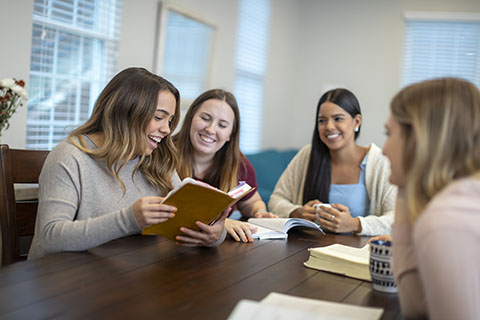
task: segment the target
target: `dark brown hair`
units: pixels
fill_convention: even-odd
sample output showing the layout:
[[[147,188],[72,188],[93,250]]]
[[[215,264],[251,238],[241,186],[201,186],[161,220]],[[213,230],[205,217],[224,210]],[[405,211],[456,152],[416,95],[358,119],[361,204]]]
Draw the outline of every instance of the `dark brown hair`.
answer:
[[[205,101],[213,99],[224,101],[230,106],[234,114],[234,121],[230,140],[226,142],[222,148],[216,152],[211,166],[208,170],[204,178],[207,183],[224,191],[228,191],[238,184],[238,172],[239,168],[243,163],[239,147],[240,115],[236,99],[231,92],[220,89],[213,89],[205,92],[195,99],[186,113],[184,121],[180,130],[173,138],[175,144],[179,152],[179,164],[177,167],[178,174],[182,178],[195,176],[193,169],[194,162],[193,155],[193,146],[190,137],[190,132],[193,119],[199,108]]]
[[[334,103],[346,111],[353,119],[358,114],[362,115],[359,103],[357,99],[353,93],[346,89],[338,88],[326,92],[320,99],[317,105],[315,120],[315,124],[313,132],[311,147],[311,151],[307,170],[307,174],[304,186],[303,199],[304,204],[311,200],[318,199],[324,203],[328,203],[331,180],[331,159],[329,149],[320,139],[318,129],[318,118],[321,107],[323,103],[328,102]],[[355,140],[360,133],[360,126],[359,129],[355,134]]]

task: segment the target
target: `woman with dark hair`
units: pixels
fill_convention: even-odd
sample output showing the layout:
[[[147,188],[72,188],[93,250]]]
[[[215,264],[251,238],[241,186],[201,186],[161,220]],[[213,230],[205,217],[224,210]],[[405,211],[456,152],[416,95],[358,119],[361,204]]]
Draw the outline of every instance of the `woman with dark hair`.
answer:
[[[213,89],[205,92],[195,99],[187,112],[181,129],[173,138],[179,153],[179,164],[177,168],[178,173],[181,178],[192,177],[203,181],[223,191],[228,191],[237,186],[239,181],[246,181],[251,187],[257,187],[256,176],[253,166],[241,152],[239,147],[240,115],[236,99],[233,94],[221,89]],[[237,203],[238,210],[246,217],[275,217],[271,213],[267,212],[265,204],[257,191],[247,195]],[[256,229],[240,221],[226,219],[225,226],[228,233],[237,241],[253,241],[252,234]]]
[[[362,235],[377,235],[390,233],[393,216],[396,188],[388,182],[389,172],[389,165],[380,148],[373,144],[368,147],[359,146],[355,141],[359,134],[362,121],[361,111],[357,98],[348,90],[339,88],[327,92],[321,97],[317,106],[312,143],[302,148],[292,160],[280,178],[269,201],[269,209],[280,217],[296,217],[315,221],[328,231],[340,233],[353,232]],[[320,204],[331,204],[329,208]]]
[[[49,154],[42,169],[39,181],[39,205],[34,237],[29,254],[29,260],[60,251],[75,251],[86,250],[120,237],[140,232],[143,228],[163,222],[174,216],[176,208],[162,203],[163,198],[159,195],[164,195],[181,181],[175,173],[176,153],[170,134],[178,123],[180,99],[179,91],[168,81],[142,68],[128,68],[117,74],[102,91],[96,102],[91,116],[85,123],[70,133],[67,139],[59,143]],[[214,226],[201,225],[201,232],[184,228],[185,235],[180,240],[187,245],[210,245],[220,243],[225,236],[224,227],[225,213]]]

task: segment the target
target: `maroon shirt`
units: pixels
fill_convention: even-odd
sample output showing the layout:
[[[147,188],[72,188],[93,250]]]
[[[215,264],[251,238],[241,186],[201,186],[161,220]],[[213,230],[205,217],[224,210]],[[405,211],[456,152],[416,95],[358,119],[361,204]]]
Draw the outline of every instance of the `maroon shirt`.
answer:
[[[241,155],[244,165],[240,164],[238,172],[238,181],[244,181],[257,190],[257,185],[256,174],[255,170],[253,166],[246,156],[242,154]],[[239,202],[245,201],[249,199],[254,195],[256,191],[253,191],[243,197]],[[233,211],[237,210],[237,205],[233,205],[229,217],[233,212]],[[205,182],[204,180],[193,177],[196,179]],[[217,187],[219,186],[214,186]]]

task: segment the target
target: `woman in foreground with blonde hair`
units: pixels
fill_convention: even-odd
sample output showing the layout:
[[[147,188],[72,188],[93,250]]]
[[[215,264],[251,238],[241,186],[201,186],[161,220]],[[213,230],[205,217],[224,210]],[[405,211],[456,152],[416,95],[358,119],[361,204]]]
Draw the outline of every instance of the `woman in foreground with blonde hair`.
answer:
[[[176,207],[162,204],[163,196],[181,181],[175,173],[176,155],[170,134],[178,123],[180,99],[179,92],[170,82],[142,68],[128,68],[117,74],[106,86],[96,101],[92,114],[85,124],[72,131],[67,139],[59,143],[50,153],[41,172],[39,186],[39,205],[34,237],[28,259],[37,258],[54,252],[86,250],[120,237],[140,232],[143,228],[163,222],[175,215]],[[213,226],[200,225],[201,232],[183,228],[185,235],[178,239],[186,245],[210,245],[220,243],[225,238],[224,221],[227,211]]]
[[[406,87],[393,98],[391,105],[391,114],[386,126],[388,137],[382,152],[391,160],[391,182],[399,187],[396,205],[395,220],[392,228],[393,248],[393,271],[397,282],[402,312],[408,318],[455,319],[475,319],[480,313],[480,110],[480,92],[472,83],[451,77],[423,82]]]

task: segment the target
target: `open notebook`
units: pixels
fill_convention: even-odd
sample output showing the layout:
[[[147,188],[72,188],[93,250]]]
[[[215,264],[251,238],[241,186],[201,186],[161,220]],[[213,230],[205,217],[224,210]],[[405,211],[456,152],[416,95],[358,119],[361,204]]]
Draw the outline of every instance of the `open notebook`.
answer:
[[[252,235],[254,239],[285,239],[289,236],[287,232],[292,228],[297,227],[302,227],[317,230],[324,234],[324,233],[320,226],[315,223],[308,220],[297,218],[248,218],[248,223],[256,227],[257,229],[256,233]]]

